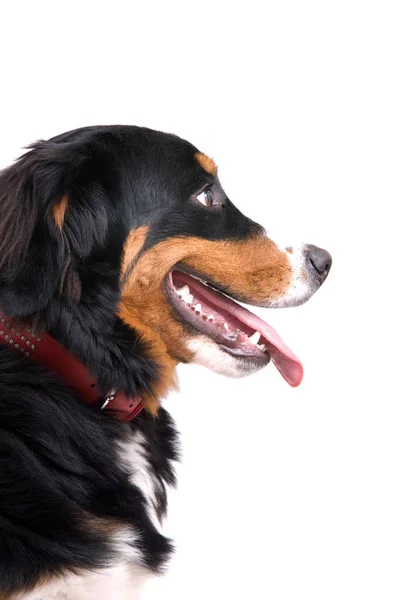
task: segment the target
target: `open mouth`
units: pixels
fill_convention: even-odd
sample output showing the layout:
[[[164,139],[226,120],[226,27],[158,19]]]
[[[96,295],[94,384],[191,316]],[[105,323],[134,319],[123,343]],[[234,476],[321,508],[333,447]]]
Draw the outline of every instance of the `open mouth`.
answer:
[[[181,318],[219,345],[220,349],[242,360],[256,361],[262,366],[266,365],[271,359],[283,377],[291,386],[296,387],[301,383],[303,375],[303,367],[299,360],[271,326],[229,297],[213,288],[211,284],[205,282],[182,271],[173,269],[166,278],[166,289],[168,297]]]

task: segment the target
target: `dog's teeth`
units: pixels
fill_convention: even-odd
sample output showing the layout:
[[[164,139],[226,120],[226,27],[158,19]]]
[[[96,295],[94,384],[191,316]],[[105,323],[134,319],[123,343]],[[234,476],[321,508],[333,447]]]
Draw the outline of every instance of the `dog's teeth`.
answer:
[[[195,305],[195,311],[199,313],[201,313],[201,308],[202,308],[200,303],[199,303]]]
[[[229,327],[227,323],[224,323],[224,326],[225,330],[229,330]]]
[[[193,301],[193,294],[192,296],[189,292],[189,294],[183,298],[185,302],[189,305],[191,305]]]
[[[176,290],[179,296],[180,294],[184,299],[190,294],[190,290],[188,285],[185,285],[181,288]]]
[[[208,319],[210,322],[214,321],[214,316],[213,315],[209,315],[208,318]]]
[[[260,332],[256,331],[253,335],[249,337],[249,339],[253,344],[257,345],[259,341],[261,336]]]
[[[266,347],[265,344],[257,344],[257,346],[260,350],[264,351]]]

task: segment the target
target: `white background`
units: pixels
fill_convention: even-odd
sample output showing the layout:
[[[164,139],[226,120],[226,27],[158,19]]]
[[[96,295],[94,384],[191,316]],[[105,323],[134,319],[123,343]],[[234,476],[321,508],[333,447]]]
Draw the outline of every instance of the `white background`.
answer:
[[[139,124],[180,134],[216,159],[225,190],[238,207],[269,229],[286,231],[288,243],[300,239],[328,248],[335,261],[327,283],[307,305],[295,309],[258,312],[276,328],[305,363],[305,380],[298,390],[291,389],[271,366],[247,380],[229,380],[193,366],[180,368],[181,393],[166,402],[182,430],[184,450],[179,492],[173,495],[166,531],[174,537],[179,548],[166,578],[150,587],[146,599],[262,599],[275,600],[400,599],[399,390],[398,228],[400,123],[398,3],[381,1],[184,2],[162,2],[10,3],[1,7],[0,165],[6,166],[28,142],[83,125],[116,123]]]

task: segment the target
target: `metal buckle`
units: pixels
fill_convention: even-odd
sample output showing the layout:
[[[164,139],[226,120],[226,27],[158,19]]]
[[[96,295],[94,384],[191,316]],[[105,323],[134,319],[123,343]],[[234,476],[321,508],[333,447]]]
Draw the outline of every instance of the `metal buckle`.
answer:
[[[112,389],[105,397],[104,402],[101,407],[100,410],[103,410],[109,403],[111,401],[115,399],[116,389]]]

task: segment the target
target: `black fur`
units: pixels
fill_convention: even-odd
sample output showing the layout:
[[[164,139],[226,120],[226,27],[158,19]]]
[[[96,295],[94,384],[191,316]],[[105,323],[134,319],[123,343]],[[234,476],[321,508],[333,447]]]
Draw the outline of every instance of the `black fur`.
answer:
[[[157,380],[158,368],[146,356],[146,350],[134,331],[125,327],[115,315],[120,292],[120,263],[123,244],[130,230],[143,224],[151,226],[144,250],[156,243],[172,236],[196,236],[211,239],[230,239],[247,236],[260,227],[238,211],[228,199],[217,181],[213,181],[222,199],[220,210],[204,211],[201,206],[188,200],[193,193],[212,180],[195,161],[196,148],[178,137],[142,128],[122,126],[83,128],[34,145],[31,150],[0,175],[0,204],[3,217],[0,223],[0,306],[9,316],[20,317],[32,315],[90,368],[105,389],[119,388],[130,394],[149,389]],[[52,219],[52,208],[67,193],[69,205],[62,233]],[[70,292],[79,288],[79,301]]]
[[[47,330],[89,367],[103,389],[118,388],[130,395],[154,389],[161,368],[150,359],[144,342],[116,316],[120,292],[120,268],[123,245],[130,230],[145,224],[149,226],[146,248],[172,236],[197,236],[214,239],[246,237],[259,228],[232,205],[216,179],[205,172],[194,159],[197,148],[177,137],[137,127],[113,126],[80,129],[34,145],[15,164],[0,174],[0,310],[15,318],[25,319]],[[58,378],[0,345],[0,596],[33,586],[41,580],[67,569],[74,571],[110,565],[114,554],[107,538],[96,525],[96,519],[132,524],[141,536],[138,544],[150,569],[159,570],[171,552],[171,542],[158,533],[147,516],[141,491],[131,484],[118,456],[118,446],[133,430],[140,429],[146,440],[149,459],[157,481],[158,514],[166,512],[165,484],[175,484],[171,461],[177,458],[175,427],[163,409],[155,419],[143,411],[131,424],[118,423],[82,403]],[[221,201],[218,208],[206,211],[190,199],[206,184],[212,184]],[[68,207],[61,230],[54,221],[53,208],[67,195]]]
[[[121,424],[82,403],[57,378],[8,348],[0,346],[0,591],[5,595],[33,585],[40,579],[67,569],[97,568],[111,564],[114,554],[105,535],[90,526],[90,518],[95,517],[121,521],[132,525],[141,533],[138,547],[144,555],[148,566],[155,570],[160,569],[171,551],[171,543],[158,533],[147,517],[142,493],[131,484],[118,456],[118,444],[127,439],[130,431],[140,429],[151,447],[153,466],[160,484],[160,514],[165,511],[164,481],[173,485],[175,481],[170,460],[177,460],[176,435],[170,417],[162,409],[156,419],[143,412],[130,424]]]

